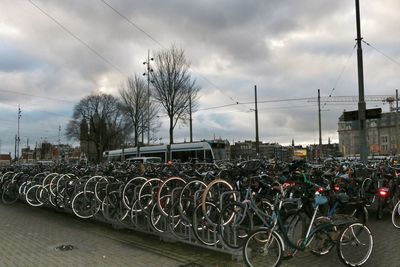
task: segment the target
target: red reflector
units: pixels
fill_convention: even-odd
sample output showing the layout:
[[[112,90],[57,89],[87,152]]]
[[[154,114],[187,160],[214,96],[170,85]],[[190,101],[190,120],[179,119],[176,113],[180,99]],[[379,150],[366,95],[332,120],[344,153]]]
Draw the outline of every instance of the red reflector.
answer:
[[[334,190],[336,191],[340,191],[340,187],[338,186],[334,186]]]
[[[387,192],[385,191],[379,191],[379,195],[382,196],[386,196],[387,194]]]
[[[390,193],[389,188],[382,188],[378,189],[378,192],[379,196],[385,197],[389,196]]]
[[[320,189],[319,187],[317,191],[320,193],[324,192],[324,188],[320,187]]]

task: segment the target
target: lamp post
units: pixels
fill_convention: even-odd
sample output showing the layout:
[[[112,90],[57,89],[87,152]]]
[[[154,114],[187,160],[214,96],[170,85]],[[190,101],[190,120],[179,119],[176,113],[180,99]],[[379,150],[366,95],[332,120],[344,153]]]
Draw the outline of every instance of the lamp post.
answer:
[[[255,102],[255,127],[256,137],[255,135],[256,141],[256,153],[258,157],[259,155],[259,134],[258,119],[258,115],[257,98],[257,87],[255,84],[254,88]]]
[[[318,154],[319,158],[322,158],[323,154],[322,147],[322,136],[321,119],[321,113],[320,96],[320,89],[318,89],[318,117],[319,133],[319,152]]]
[[[20,157],[19,153],[20,139],[20,126],[21,110],[20,105],[18,105],[18,121],[17,130],[16,147],[16,154],[17,162],[19,162],[19,155]]]
[[[142,74],[145,76],[147,75],[147,143],[149,146],[150,142],[150,73],[154,71],[152,70],[150,62],[155,60],[153,59],[155,58],[150,58],[150,53],[148,49],[148,54],[147,61],[143,62],[144,65],[148,65],[146,67],[146,72]]]
[[[360,15],[359,4],[359,0],[355,0],[356,15],[356,19],[357,39],[356,37],[357,45],[357,54],[358,76],[359,95],[358,110],[359,132],[359,144],[360,158],[363,163],[367,163],[368,157],[367,143],[366,128],[366,105],[364,95],[364,85],[363,66],[362,41],[361,32]]]

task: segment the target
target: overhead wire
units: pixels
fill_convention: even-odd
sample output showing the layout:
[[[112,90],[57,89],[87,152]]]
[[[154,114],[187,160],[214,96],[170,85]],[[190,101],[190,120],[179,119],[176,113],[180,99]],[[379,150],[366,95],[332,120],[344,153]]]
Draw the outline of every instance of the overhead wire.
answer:
[[[400,66],[400,62],[389,56],[374,46],[372,45],[368,42],[364,40],[362,40],[363,43],[372,48],[394,63]]]
[[[144,34],[150,39],[161,47],[161,48],[166,49],[166,47],[159,41],[146,31],[142,28],[136,23],[134,22],[126,16],[120,11],[108,2],[104,0],[100,0],[101,2],[107,6],[132,26]],[[189,68],[193,70],[200,77],[203,79],[215,88],[217,89],[231,100],[237,104],[239,101],[234,99],[233,97],[228,94],[227,94],[222,90],[214,83],[204,76],[197,72],[192,69],[194,68],[190,67]]]
[[[109,60],[102,55],[95,49],[88,44],[88,43],[84,41],[65,26],[60,22],[44,10],[31,0],[26,0],[30,3],[37,9],[42,13],[49,18],[67,33],[79,42],[93,53],[103,61],[112,67],[116,70],[122,75],[128,77],[128,75],[127,75],[121,71],[118,67]]]
[[[104,0],[99,0],[102,2],[116,13],[122,18],[126,21],[131,25],[144,34],[153,41],[163,48],[165,48],[163,44],[154,38],[148,33],[143,29],[140,27],[130,19],[123,14],[106,1]]]
[[[356,47],[357,45],[357,43],[355,43],[352,50],[350,54],[347,58],[334,84],[334,85],[331,90],[328,96],[328,98],[331,98],[333,94],[333,93],[337,86],[345,70],[346,69],[349,62],[349,61],[353,55]],[[327,102],[324,102],[321,109],[323,109],[327,104]]]
[[[307,97],[305,98],[293,98],[283,99],[265,100],[257,101],[258,104],[267,103],[281,102],[298,101],[304,101],[314,99],[316,99],[316,97]],[[252,101],[248,102],[242,102],[234,104],[229,104],[218,106],[210,107],[196,110],[199,111],[210,110],[214,109],[218,109],[232,106],[241,105],[246,105],[255,104],[255,101]]]
[[[22,92],[17,92],[5,89],[0,89],[0,93],[1,92],[12,94],[27,96],[32,97],[44,99],[55,101],[65,102],[70,103],[76,103],[76,102],[69,100],[58,98],[43,96],[36,95]]]

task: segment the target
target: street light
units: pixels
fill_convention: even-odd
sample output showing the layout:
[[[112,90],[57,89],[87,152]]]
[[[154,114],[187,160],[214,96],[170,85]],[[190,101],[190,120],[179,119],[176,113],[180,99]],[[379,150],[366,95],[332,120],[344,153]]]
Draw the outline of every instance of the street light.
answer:
[[[147,103],[147,112],[148,110],[147,119],[147,143],[150,144],[150,73],[154,71],[152,70],[150,62],[155,60],[153,59],[155,58],[150,58],[150,53],[148,49],[148,54],[147,61],[143,62],[143,65],[147,65],[145,74],[144,72],[143,75],[144,76],[148,75],[147,76],[147,98],[148,96]],[[143,138],[143,133],[142,136]]]
[[[16,148],[16,154],[17,162],[19,162],[19,158],[20,154],[19,154],[20,138],[20,126],[21,110],[20,105],[18,105],[18,123],[17,130],[16,145],[17,143]]]

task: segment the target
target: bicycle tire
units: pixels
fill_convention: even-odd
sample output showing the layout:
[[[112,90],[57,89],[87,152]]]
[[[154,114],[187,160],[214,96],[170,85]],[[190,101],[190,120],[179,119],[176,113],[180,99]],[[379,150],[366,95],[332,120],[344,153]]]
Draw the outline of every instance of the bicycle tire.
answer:
[[[25,195],[25,199],[28,204],[34,207],[42,206],[44,204],[38,200],[37,197],[37,190],[42,187],[40,184],[38,184],[30,187],[27,191]]]
[[[358,223],[353,223],[343,229],[339,236],[337,244],[337,252],[340,260],[347,266],[362,266],[369,258],[372,252],[373,246],[373,238],[370,229],[366,225],[356,222]],[[351,250],[350,245],[355,245],[356,250]]]
[[[157,196],[157,200],[156,202],[159,210],[162,215],[166,217],[168,216],[171,205],[167,205],[176,201],[173,201],[174,195],[176,194],[172,194],[171,190],[172,190],[178,187],[181,187],[181,191],[186,184],[186,181],[183,179],[179,177],[170,177],[168,178],[162,182],[158,189]],[[184,186],[180,186],[181,182]],[[172,187],[167,185],[172,184]],[[180,194],[180,192],[178,192],[178,197]]]
[[[220,242],[219,241],[217,230],[217,224],[210,224],[209,222],[204,215],[203,211],[202,210],[202,204],[199,204],[194,211],[192,222],[192,225],[193,233],[196,239],[202,244],[208,246],[213,246]],[[217,208],[213,203],[207,202],[205,204],[207,207],[208,205],[213,206],[213,208],[217,209]]]
[[[85,192],[81,191],[74,196],[71,204],[73,213],[78,217],[84,219],[88,219],[93,217],[100,209],[100,205],[98,205],[97,201],[96,201],[94,192],[90,191]]]
[[[392,217],[392,224],[393,224],[395,228],[400,229],[400,201],[398,201],[394,207],[393,209],[391,219]]]
[[[315,231],[313,235],[311,240],[309,241],[308,246],[310,248],[310,252],[315,255],[320,256],[328,254],[332,249],[335,245],[335,243],[332,237],[333,236],[335,236],[338,231],[336,227],[332,225],[332,229],[331,227],[324,227],[319,230]],[[315,219],[314,223],[315,227],[317,227],[323,224],[330,224],[331,220],[327,217],[319,217]]]
[[[253,229],[254,225],[253,224],[252,216],[247,205],[243,203],[239,202],[232,202],[223,209],[220,214],[219,225],[218,232],[221,243],[226,247],[232,250],[237,250],[242,249],[247,237]]]
[[[222,206],[228,204],[232,201],[236,201],[236,195],[233,189],[232,185],[223,179],[216,179],[208,184],[202,194],[201,203],[202,210],[205,217],[210,224],[218,225],[219,214],[217,215],[213,212],[211,213],[206,210],[206,204],[211,202],[215,204],[213,207],[217,207],[221,211],[224,207]],[[221,194],[228,193],[221,199]],[[214,215],[212,218],[208,215]]]
[[[261,267],[269,266],[276,267],[280,265],[282,256],[283,255],[284,245],[282,239],[278,233],[270,229],[266,228],[256,230],[249,235],[243,247],[243,254],[244,260],[246,265],[250,267]]]

